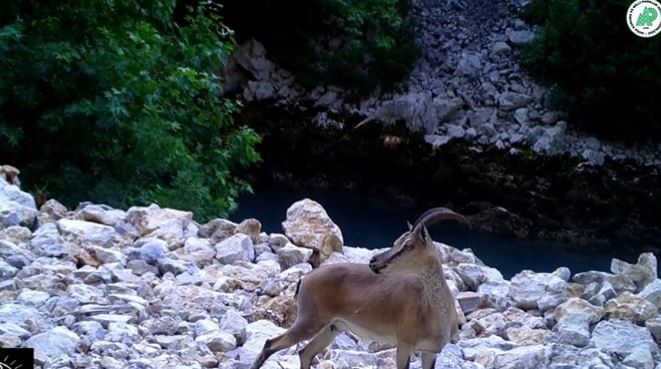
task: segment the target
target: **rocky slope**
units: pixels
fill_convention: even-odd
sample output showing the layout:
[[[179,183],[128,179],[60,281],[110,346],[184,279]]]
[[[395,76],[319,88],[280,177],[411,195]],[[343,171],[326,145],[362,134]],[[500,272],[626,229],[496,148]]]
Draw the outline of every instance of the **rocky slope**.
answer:
[[[247,368],[267,338],[283,331],[295,317],[293,298],[296,283],[300,277],[320,264],[346,261],[365,262],[377,251],[344,246],[341,231],[319,204],[307,199],[295,203],[288,210],[283,223],[284,234],[263,234],[258,220],[248,219],[236,224],[220,218],[201,225],[192,220],[191,212],[148,206],[122,210],[86,203],[71,211],[52,199],[37,210],[31,196],[0,178],[0,347],[35,347],[37,368]],[[436,246],[445,263],[445,276],[459,302],[457,308],[462,318],[461,340],[446,347],[435,367],[447,369],[581,369],[661,369],[661,358],[658,344],[661,340],[661,281],[657,277],[657,260],[653,254],[642,254],[636,265],[613,259],[612,273],[589,272],[573,275],[565,267],[548,274],[525,270],[506,281],[498,271],[485,265],[469,249],[459,250],[439,242]],[[320,357],[314,368],[394,368],[394,351],[383,345],[358,341],[349,334],[342,334]],[[264,368],[299,368],[295,347],[272,356]],[[417,358],[411,367],[420,368]]]
[[[226,74],[228,90],[240,91],[246,101],[258,101],[268,106],[313,113],[310,119],[319,127],[353,126],[364,118],[388,125],[398,121],[405,122],[410,130],[424,132],[427,142],[434,147],[442,146],[453,140],[463,140],[476,150],[495,148],[515,155],[526,149],[545,156],[569,155],[587,164],[600,166],[607,160],[621,161],[630,160],[648,167],[661,167],[661,143],[649,143],[632,146],[601,141],[597,138],[574,131],[561,114],[549,107],[547,90],[532,79],[519,65],[519,47],[533,40],[536,31],[519,18],[520,8],[528,1],[514,0],[479,1],[475,0],[451,1],[413,0],[413,14],[418,23],[416,33],[422,54],[400,92],[375,95],[361,101],[352,100],[349,94],[333,86],[305,88],[296,82],[296,77],[269,60],[267,50],[257,41],[247,42],[238,49]]]

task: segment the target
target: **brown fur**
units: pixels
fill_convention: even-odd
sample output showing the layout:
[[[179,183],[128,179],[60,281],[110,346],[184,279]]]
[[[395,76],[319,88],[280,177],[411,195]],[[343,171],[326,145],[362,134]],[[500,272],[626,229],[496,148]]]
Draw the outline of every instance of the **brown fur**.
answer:
[[[372,258],[369,265],[349,263],[334,264],[320,267],[307,274],[297,288],[297,320],[283,335],[267,340],[262,351],[250,368],[258,369],[269,356],[278,351],[304,340],[313,338],[304,349],[300,351],[301,369],[309,369],[312,358],[326,347],[338,333],[344,330],[366,332],[378,339],[392,339],[397,347],[397,369],[408,368],[410,352],[422,351],[423,369],[430,369],[434,364],[436,353],[440,352],[457,330],[458,320],[455,308],[455,301],[444,278],[442,262],[425,227],[423,216],[421,224],[417,223],[396,240],[392,248]],[[443,208],[445,219],[458,219],[459,215]]]

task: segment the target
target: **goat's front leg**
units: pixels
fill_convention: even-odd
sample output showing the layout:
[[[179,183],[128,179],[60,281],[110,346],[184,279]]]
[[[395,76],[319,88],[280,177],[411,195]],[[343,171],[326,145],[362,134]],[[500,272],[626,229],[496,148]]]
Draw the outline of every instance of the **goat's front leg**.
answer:
[[[401,344],[397,346],[396,359],[397,369],[409,369],[410,361],[411,347],[407,345],[401,345]]]
[[[436,358],[437,354],[432,352],[421,352],[422,369],[434,369],[436,361]]]
[[[302,319],[297,319],[293,326],[284,333],[276,337],[269,339],[267,339],[262,350],[255,360],[250,369],[259,369],[270,356],[276,352],[296,344],[301,341],[308,339],[318,332],[325,325],[322,323],[318,323],[313,321]]]
[[[330,324],[314,336],[310,341],[299,353],[301,369],[310,369],[312,359],[320,352],[325,349],[340,332],[334,324]]]

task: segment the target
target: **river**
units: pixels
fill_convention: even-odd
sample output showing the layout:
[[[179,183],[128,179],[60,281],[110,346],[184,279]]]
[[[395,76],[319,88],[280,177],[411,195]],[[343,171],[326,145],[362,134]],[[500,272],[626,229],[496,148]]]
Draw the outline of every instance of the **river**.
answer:
[[[278,184],[255,184],[253,194],[245,194],[239,198],[239,208],[230,218],[236,222],[246,218],[255,218],[260,220],[263,230],[269,233],[277,232],[282,233],[281,222],[286,218],[286,210],[293,202],[307,197],[321,203],[335,223],[341,228],[345,245],[357,247],[374,248],[389,247],[396,238],[407,229],[406,221],[414,221],[420,213],[427,209],[414,209],[403,207],[387,199],[367,198],[348,191],[309,189],[297,189]],[[615,257],[631,262],[635,261],[638,255],[629,248],[604,247],[599,254],[587,251],[585,247],[576,246],[545,240],[520,239],[496,235],[467,229],[457,224],[438,224],[429,229],[433,239],[461,249],[469,248],[488,265],[497,268],[507,279],[525,268],[539,272],[550,272],[561,266],[566,266],[574,273],[590,270],[609,271],[611,259]],[[430,207],[444,205],[430,203]]]

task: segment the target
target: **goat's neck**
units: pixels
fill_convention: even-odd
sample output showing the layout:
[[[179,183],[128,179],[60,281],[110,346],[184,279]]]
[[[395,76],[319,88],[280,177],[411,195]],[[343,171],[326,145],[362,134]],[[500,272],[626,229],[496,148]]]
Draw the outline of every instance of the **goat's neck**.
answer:
[[[452,310],[454,310],[454,306],[449,306],[450,296],[451,293],[445,279],[442,265],[440,260],[434,260],[428,268],[426,268],[420,272],[420,276],[423,283],[428,300],[441,314],[448,314]]]

